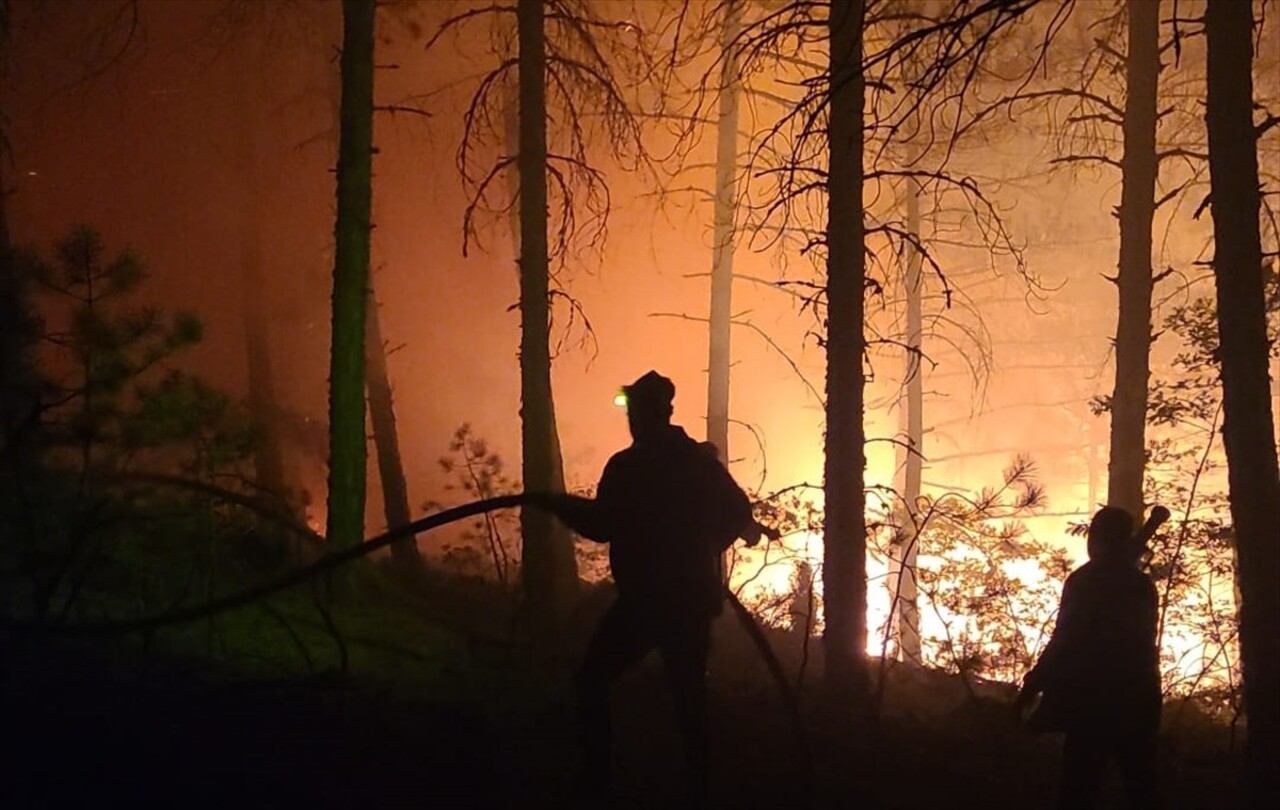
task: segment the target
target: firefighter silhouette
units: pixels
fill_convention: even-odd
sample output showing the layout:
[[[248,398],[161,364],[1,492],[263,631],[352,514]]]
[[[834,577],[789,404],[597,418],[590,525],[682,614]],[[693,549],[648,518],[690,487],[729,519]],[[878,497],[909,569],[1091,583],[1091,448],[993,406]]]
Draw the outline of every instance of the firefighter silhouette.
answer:
[[[1040,694],[1040,706],[1030,719],[1033,729],[1065,732],[1058,800],[1060,808],[1090,808],[1098,805],[1108,764],[1115,760],[1132,807],[1157,807],[1156,742],[1162,701],[1157,650],[1157,593],[1152,580],[1137,567],[1146,540],[1134,537],[1133,518],[1125,510],[1107,506],[1097,511],[1088,530],[1088,562],[1070,575],[1064,584],[1055,631],[1039,660],[1025,678],[1020,702],[1026,704]]]
[[[609,458],[592,500],[565,495],[548,498],[544,504],[582,536],[609,545],[610,565],[618,595],[592,636],[576,678],[580,731],[585,753],[586,789],[607,794],[611,767],[610,689],[624,672],[652,650],[660,652],[683,744],[686,765],[685,786],[694,800],[706,796],[709,750],[706,673],[712,620],[723,608],[720,556],[740,535],[751,544],[759,540],[761,528],[753,520],[750,502],[719,459],[714,446],[691,439],[681,427],[670,423],[675,387],[670,380],[652,370],[621,390],[615,402],[625,408],[633,444]]]

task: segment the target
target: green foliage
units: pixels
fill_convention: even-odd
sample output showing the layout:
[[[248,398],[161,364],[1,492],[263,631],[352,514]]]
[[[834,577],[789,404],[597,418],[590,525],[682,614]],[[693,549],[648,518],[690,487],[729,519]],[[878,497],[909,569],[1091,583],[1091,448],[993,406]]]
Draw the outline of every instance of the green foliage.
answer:
[[[148,277],[143,259],[131,248],[110,255],[97,231],[81,226],[56,242],[48,258],[30,248],[14,252],[14,265],[23,280],[39,292],[44,319],[41,417],[35,434],[43,463],[18,486],[6,491],[0,505],[0,572],[9,615],[40,619],[148,615],[187,601],[206,599],[289,564],[291,554],[283,532],[209,494],[131,481],[129,473],[169,474],[234,487],[240,486],[257,432],[238,403],[197,376],[172,368],[169,361],[201,340],[204,328],[194,313],[168,315],[159,308],[131,303]]]
[[[131,451],[152,450],[161,452],[174,447],[185,448],[172,463],[185,475],[204,477],[233,468],[251,455],[259,434],[243,409],[237,407],[226,393],[214,388],[198,377],[171,369],[157,384],[137,383],[135,390],[135,405],[121,417],[121,443]]]
[[[131,248],[109,257],[101,236],[88,226],[79,226],[55,243],[51,260],[30,249],[15,251],[16,268],[45,294],[47,321],[59,325],[45,330],[42,340],[54,350],[42,371],[44,394],[44,442],[52,451],[74,451],[58,455],[55,461],[111,469],[125,464],[130,451],[139,449],[132,441],[148,431],[139,424],[147,415],[157,416],[157,391],[186,388],[191,392],[213,390],[193,377],[177,383],[179,372],[170,371],[170,381],[156,388],[141,387],[143,375],[201,340],[204,328],[196,315],[182,311],[170,317],[157,307],[127,304],[127,299],[139,291],[147,276],[145,261]],[[163,444],[197,443],[207,429],[190,419],[185,436],[170,432]]]
[[[1173,374],[1157,379],[1149,390],[1148,423],[1155,427],[1175,427],[1193,422],[1201,429],[1214,419],[1220,401],[1218,347],[1216,306],[1209,298],[1198,298],[1185,305],[1176,307],[1164,322],[1164,330],[1173,334],[1181,342],[1181,349],[1172,361]]]
[[[444,544],[446,564],[454,570],[474,576],[484,576],[489,571],[504,586],[513,581],[518,563],[518,522],[511,513],[484,513],[472,521],[462,530],[459,541]],[[437,461],[441,469],[450,479],[445,485],[446,492],[463,492],[468,500],[485,499],[519,492],[519,484],[506,477],[503,459],[490,448],[484,439],[475,435],[470,425],[464,422],[456,430],[448,446],[448,454]],[[440,508],[440,504],[429,502],[424,507],[429,510]]]
[[[1064,550],[1030,539],[1021,520],[1043,505],[1043,491],[1035,480],[1034,465],[1027,458],[1017,458],[1005,472],[1001,486],[984,489],[976,498],[953,492],[917,505],[919,555],[917,583],[923,597],[921,635],[926,657],[945,670],[1003,681],[1017,681],[1033,663],[1052,630],[1045,618],[1055,614],[1061,586],[1071,568]],[[933,613],[942,632],[928,633],[930,623],[923,615],[927,610]]]
[[[1161,665],[1166,694],[1195,698],[1201,712],[1230,719],[1240,712],[1234,548],[1225,478],[1225,460],[1218,438],[1222,413],[1216,304],[1210,297],[1198,297],[1172,310],[1162,327],[1180,342],[1168,373],[1154,377],[1149,397],[1149,428],[1146,501],[1168,505],[1175,516],[1152,541],[1144,562],[1160,593]],[[1280,321],[1273,305],[1267,318],[1273,358],[1277,356]],[[1273,272],[1266,275],[1269,301],[1280,301],[1280,286]]]
[[[522,546],[517,511],[505,510],[479,516],[464,526],[455,538],[442,543],[444,565],[451,571],[472,577],[493,578],[502,586],[514,585],[518,580]],[[522,488],[521,482],[507,476],[503,458],[490,447],[484,438],[476,435],[469,423],[463,423],[455,431],[448,445],[448,453],[436,462],[447,477],[444,490],[449,493],[461,493],[463,502],[519,493]],[[577,539],[574,548],[579,575],[590,584],[608,580],[607,546]],[[445,504],[429,500],[422,506],[427,512],[445,508]],[[592,497],[593,488],[578,488],[573,494]]]

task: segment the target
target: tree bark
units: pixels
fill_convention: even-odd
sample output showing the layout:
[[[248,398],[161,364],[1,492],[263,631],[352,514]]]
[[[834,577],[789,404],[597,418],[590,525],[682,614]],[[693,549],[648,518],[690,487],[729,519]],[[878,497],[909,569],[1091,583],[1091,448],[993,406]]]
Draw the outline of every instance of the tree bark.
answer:
[[[32,350],[36,339],[35,320],[27,294],[27,284],[18,275],[12,254],[12,246],[7,217],[7,195],[4,167],[10,159],[4,135],[0,130],[0,463],[0,471],[12,471],[19,476],[27,475],[38,458],[31,435],[40,403],[40,389],[32,362]],[[0,36],[7,36],[8,32],[0,28]],[[6,21],[0,14],[0,25]]]
[[[374,0],[343,0],[343,44],[340,63],[342,81],[338,164],[335,263],[333,285],[329,412],[330,429],[327,543],[334,550],[358,545],[363,539],[366,488],[365,383],[365,318],[368,295],[372,190]]]
[[[1256,131],[1252,120],[1252,3],[1229,0],[1208,0],[1205,17],[1207,44],[1207,124],[1215,255],[1213,265],[1216,285],[1224,418],[1223,435],[1228,464],[1229,499],[1238,560],[1240,641],[1248,734],[1246,757],[1251,806],[1274,806],[1280,799],[1280,586],[1280,471],[1277,463],[1276,436],[1269,403],[1268,358],[1259,220],[1260,202]]]
[[[379,307],[376,298],[370,290],[365,319],[365,372],[369,414],[380,480],[385,519],[389,530],[406,525],[411,521],[408,491],[400,452],[392,389],[388,373],[384,340],[381,332]],[[400,573],[413,573],[421,563],[421,557],[415,540],[411,542],[400,542],[391,546],[391,558]]]
[[[908,244],[905,273],[907,334],[905,411],[907,449],[903,451],[900,526],[895,538],[894,557],[898,569],[891,578],[900,659],[918,665],[922,663],[916,575],[919,537],[916,529],[919,518],[917,512],[922,486],[923,413],[922,314],[922,256],[916,246]],[[914,177],[907,180],[907,233],[917,240],[921,239],[920,184]]]
[[[717,126],[717,144],[709,330],[707,420],[707,440],[713,444],[727,465],[730,460],[728,438],[731,350],[731,331],[737,160],[739,75],[737,49],[733,46],[741,26],[742,0],[730,0],[725,6],[721,32],[721,78],[719,90],[719,112]]]
[[[824,612],[825,685],[832,696],[860,703],[867,690],[866,643],[866,533],[864,507],[865,432],[864,427],[864,296],[865,274],[863,204],[863,146],[864,86],[861,63],[864,16],[864,0],[832,0],[829,9],[830,58],[829,150],[827,248],[827,334],[826,425],[824,451]]]
[[[525,491],[563,491],[563,473],[551,391],[549,259],[547,233],[545,55],[542,0],[518,0],[517,11],[519,54],[519,88],[520,264],[522,465]],[[535,635],[553,634],[566,614],[576,588],[577,574],[571,536],[545,511],[522,508],[520,521],[523,541],[521,577],[528,616]]]
[[[7,190],[5,186],[4,167],[9,158],[6,138],[0,129],[0,459],[9,451],[9,443],[15,439],[23,416],[23,392],[27,369],[26,349],[19,326],[25,306],[11,259],[11,243],[7,220]],[[9,35],[8,7],[0,2],[0,56],[8,56],[5,52]]]
[[[16,440],[27,409],[25,392],[28,375],[27,348],[20,326],[24,319],[25,304],[11,258],[10,236],[7,223],[7,191],[4,186],[3,164],[8,158],[0,136],[0,453],[6,454],[10,449],[10,442]]]
[[[1122,194],[1119,212],[1120,243],[1117,279],[1119,305],[1115,348],[1116,366],[1111,408],[1107,504],[1125,509],[1140,523],[1144,513],[1145,428],[1148,397],[1150,347],[1152,342],[1151,307],[1153,280],[1151,253],[1157,170],[1156,141],[1156,104],[1159,68],[1159,0],[1128,0],[1127,91],[1123,127]]]

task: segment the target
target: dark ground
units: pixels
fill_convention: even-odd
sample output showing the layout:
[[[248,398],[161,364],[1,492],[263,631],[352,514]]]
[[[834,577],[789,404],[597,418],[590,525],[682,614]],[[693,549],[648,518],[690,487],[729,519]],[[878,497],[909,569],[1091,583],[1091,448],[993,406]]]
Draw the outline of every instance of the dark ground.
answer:
[[[451,610],[432,612],[419,601],[393,596],[353,600],[361,607],[334,614],[346,641],[337,648],[300,592],[265,606],[225,614],[216,626],[164,629],[146,651],[137,639],[24,641],[0,633],[0,807],[419,808],[678,807],[678,742],[660,668],[652,657],[621,683],[616,693],[615,800],[579,795],[575,788],[576,750],[569,687],[573,665],[608,594],[595,594],[575,618],[563,657],[533,660],[522,646],[495,640],[510,631],[489,591],[453,597]],[[789,715],[757,652],[728,614],[719,622],[711,665],[712,717],[716,746],[712,792],[715,806],[738,808],[1039,808],[1051,806],[1059,740],[1031,734],[1013,721],[1009,687],[979,686],[930,670],[890,670],[878,728],[862,722],[843,735],[807,694],[805,723],[813,758],[803,756]],[[1161,764],[1168,808],[1237,808],[1229,731],[1205,722],[1181,723],[1163,736]],[[778,631],[770,637],[788,673],[798,673],[804,653],[800,637]],[[821,672],[820,648],[814,641],[804,671]],[[338,648],[347,652],[347,675],[339,675]]]
[[[553,698],[500,708],[469,700],[440,702],[328,677],[272,683],[233,683],[168,666],[126,673],[83,650],[28,651],[5,661],[1,803],[7,808],[115,806],[371,808],[607,806],[600,799],[575,795],[573,730],[568,702]],[[1056,740],[1023,733],[999,711],[963,710],[946,722],[923,726],[916,721],[887,718],[872,754],[860,746],[847,748],[839,767],[816,765],[814,806],[908,808],[959,807],[1046,807],[1052,790]],[[714,716],[720,747],[713,791],[718,807],[798,807],[804,803],[803,767],[776,693],[733,677],[718,678]],[[675,735],[657,667],[646,666],[619,689],[618,798],[613,807],[666,807],[678,804]],[[1232,807],[1230,763],[1222,753],[1195,754],[1170,737],[1163,756],[1169,808]],[[815,745],[821,745],[823,718],[811,717]]]

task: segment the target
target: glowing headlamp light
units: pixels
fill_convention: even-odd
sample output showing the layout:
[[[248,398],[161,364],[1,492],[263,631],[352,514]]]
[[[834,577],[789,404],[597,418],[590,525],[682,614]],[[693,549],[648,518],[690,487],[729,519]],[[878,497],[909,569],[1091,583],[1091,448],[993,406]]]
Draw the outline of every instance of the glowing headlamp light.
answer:
[[[624,390],[619,390],[615,395],[613,401],[614,405],[620,408],[626,408],[628,403],[627,395]]]

